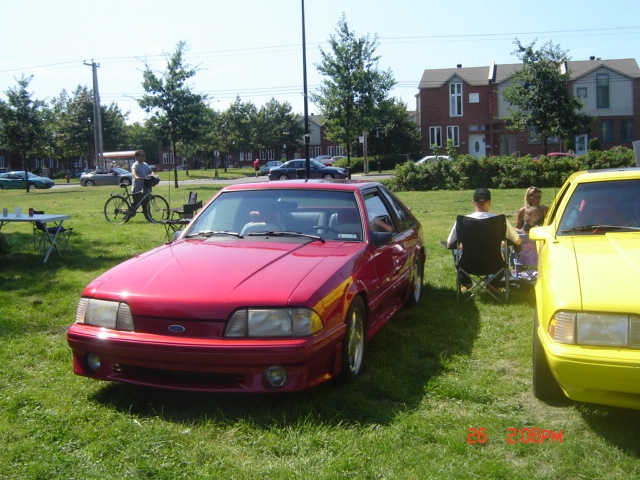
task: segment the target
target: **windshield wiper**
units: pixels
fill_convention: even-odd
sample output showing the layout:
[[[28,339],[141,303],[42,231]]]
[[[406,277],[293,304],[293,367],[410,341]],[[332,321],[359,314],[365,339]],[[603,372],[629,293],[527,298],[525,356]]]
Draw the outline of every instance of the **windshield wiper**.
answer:
[[[208,237],[221,235],[226,236],[233,236],[239,238],[245,238],[237,232],[210,230],[204,230],[186,235],[186,238],[203,237]]]
[[[598,224],[588,225],[576,227],[569,228],[561,231],[560,234],[583,233],[589,232],[594,234],[603,233],[614,231],[618,231],[631,230],[633,231],[640,230],[640,228],[636,227],[616,225]]]
[[[325,243],[327,241],[322,237],[320,236],[290,231],[266,231],[264,232],[251,232],[246,235],[251,236],[268,236],[291,237],[300,237],[307,238]]]

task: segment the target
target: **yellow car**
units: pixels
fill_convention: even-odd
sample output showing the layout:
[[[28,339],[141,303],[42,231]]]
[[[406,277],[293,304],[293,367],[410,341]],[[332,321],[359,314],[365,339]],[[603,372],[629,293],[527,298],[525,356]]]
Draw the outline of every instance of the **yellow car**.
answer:
[[[640,168],[576,172],[566,181],[551,205],[543,226],[530,229],[530,238],[536,241],[539,255],[533,339],[533,393],[540,400],[551,402],[567,397],[576,401],[640,409]]]

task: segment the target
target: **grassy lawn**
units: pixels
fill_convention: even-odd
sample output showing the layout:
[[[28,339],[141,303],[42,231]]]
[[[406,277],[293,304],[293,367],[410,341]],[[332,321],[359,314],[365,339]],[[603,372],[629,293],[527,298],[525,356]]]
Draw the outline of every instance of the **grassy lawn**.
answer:
[[[46,265],[33,250],[31,224],[9,224],[2,229],[14,247],[14,253],[0,259],[0,365],[0,478],[23,479],[200,478],[267,479],[454,479],[459,478],[626,479],[640,476],[640,412],[571,402],[550,406],[536,400],[531,393],[531,345],[534,293],[513,292],[511,304],[501,305],[482,297],[466,304],[456,304],[454,273],[450,254],[438,244],[448,233],[456,215],[471,210],[471,192],[412,192],[399,194],[425,226],[428,253],[423,301],[414,308],[402,310],[367,347],[364,375],[351,385],[326,384],[302,393],[286,395],[189,394],[100,382],[74,376],[65,334],[74,319],[76,303],[84,286],[101,272],[164,241],[164,227],[146,223],[140,214],[124,225],[108,225],[102,213],[103,203],[118,187],[74,188],[34,191],[0,191],[0,206],[71,214],[73,251],[60,258],[54,253]],[[184,203],[192,189],[205,201],[219,186],[212,183],[174,188],[164,184],[153,190],[171,199],[172,207]],[[519,190],[493,190],[493,212],[507,214],[513,223],[524,192]],[[556,441],[534,442],[533,430],[555,431]],[[548,205],[555,191],[546,188],[542,201]],[[525,431],[509,438],[511,428]]]

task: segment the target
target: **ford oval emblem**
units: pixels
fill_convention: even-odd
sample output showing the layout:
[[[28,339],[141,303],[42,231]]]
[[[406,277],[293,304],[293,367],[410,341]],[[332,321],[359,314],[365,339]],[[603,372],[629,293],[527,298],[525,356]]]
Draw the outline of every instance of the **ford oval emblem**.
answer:
[[[184,326],[180,325],[172,325],[168,327],[169,331],[173,333],[181,333],[185,332],[186,328]]]

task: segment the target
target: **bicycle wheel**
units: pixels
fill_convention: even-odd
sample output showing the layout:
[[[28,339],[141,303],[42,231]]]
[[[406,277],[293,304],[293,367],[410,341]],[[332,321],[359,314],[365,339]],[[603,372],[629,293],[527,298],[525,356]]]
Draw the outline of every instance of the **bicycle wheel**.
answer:
[[[118,195],[114,195],[107,200],[104,207],[104,215],[108,222],[115,224],[121,224],[127,221],[130,205],[128,201],[125,197]]]
[[[162,196],[158,195],[152,195],[149,199],[148,206],[148,210],[149,218],[155,223],[161,223],[162,220],[168,219],[169,213],[169,207],[168,203]]]

